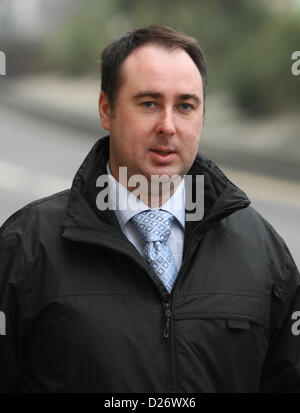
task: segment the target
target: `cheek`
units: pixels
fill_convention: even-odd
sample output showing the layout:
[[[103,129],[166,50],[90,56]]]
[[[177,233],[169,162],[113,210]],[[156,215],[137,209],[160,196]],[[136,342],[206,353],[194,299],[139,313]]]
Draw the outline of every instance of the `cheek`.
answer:
[[[121,113],[121,116],[119,116],[117,122],[119,135],[126,137],[126,143],[129,145],[133,145],[136,143],[141,143],[146,140],[153,127],[153,123],[150,118],[148,119],[144,116],[140,116],[136,111],[128,109],[127,111]],[[135,150],[135,147],[131,147],[131,150]]]
[[[139,156],[139,157],[143,156],[150,142],[151,132],[151,128],[147,127],[148,126],[144,123],[136,124],[135,122],[134,127],[130,128],[126,134],[127,138],[127,147],[131,149],[130,150],[132,154],[132,156]]]
[[[201,128],[198,127],[198,125],[193,126],[189,124],[185,129],[182,129],[181,134],[181,141],[182,143],[185,148],[185,150],[190,152],[195,150],[195,147],[199,146],[198,145],[200,136]]]
[[[154,118],[150,116],[136,116],[132,121],[132,129],[135,136],[139,136],[142,141],[143,137],[145,140],[153,130],[155,126],[156,122]]]
[[[202,118],[198,114],[194,114],[189,117],[185,118],[182,118],[178,120],[177,128],[181,133],[184,137],[184,135],[188,136],[193,139],[191,140],[193,141],[200,138],[199,137],[202,129]]]
[[[198,147],[198,144],[199,142],[202,129],[202,120],[200,123],[198,122],[195,123],[192,130],[191,131],[191,141],[194,146]]]
[[[181,157],[183,162],[192,163],[194,160],[197,154],[198,150],[199,138],[199,134],[196,133],[196,131],[191,131],[190,135],[186,133],[184,136],[184,139],[181,139]]]

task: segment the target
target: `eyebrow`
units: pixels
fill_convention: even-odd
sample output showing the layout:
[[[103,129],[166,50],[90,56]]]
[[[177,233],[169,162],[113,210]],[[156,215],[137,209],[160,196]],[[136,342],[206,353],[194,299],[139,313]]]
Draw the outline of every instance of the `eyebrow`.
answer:
[[[136,94],[134,97],[135,100],[147,97],[157,98],[163,98],[163,94],[159,92],[157,92],[150,90],[145,90]],[[195,94],[180,94],[178,96],[180,100],[188,100],[192,99],[196,101],[198,103],[196,104],[201,104],[201,99]]]
[[[180,95],[179,96],[180,100],[188,100],[192,99],[196,101],[198,105],[199,104],[201,103],[201,99],[195,94],[182,94]]]
[[[159,92],[155,92],[150,90],[145,90],[138,93],[134,96],[134,99],[138,99],[147,97],[158,98],[162,98],[163,96],[163,94]]]

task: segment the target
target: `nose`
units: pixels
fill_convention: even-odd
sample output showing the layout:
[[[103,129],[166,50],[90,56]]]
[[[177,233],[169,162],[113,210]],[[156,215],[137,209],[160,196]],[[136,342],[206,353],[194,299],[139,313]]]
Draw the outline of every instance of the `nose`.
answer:
[[[156,132],[161,136],[172,136],[176,133],[176,129],[174,121],[172,112],[168,110],[164,110],[160,115],[156,128]]]

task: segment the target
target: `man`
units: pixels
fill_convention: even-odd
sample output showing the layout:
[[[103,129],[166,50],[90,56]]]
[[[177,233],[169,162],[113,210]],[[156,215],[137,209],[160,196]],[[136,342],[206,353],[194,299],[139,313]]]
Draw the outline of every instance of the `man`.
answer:
[[[284,242],[267,222],[252,208],[246,195],[226,178],[213,162],[196,153],[203,121],[206,80],[206,64],[198,43],[187,35],[164,26],[152,26],[128,33],[108,45],[102,54],[102,87],[99,103],[101,122],[111,135],[97,142],[76,174],[71,189],[32,203],[13,215],[0,229],[0,309],[6,317],[6,331],[0,338],[0,391],[49,392],[300,392],[300,338],[296,325],[300,307],[299,274]],[[202,216],[196,220],[184,208],[192,195],[199,205],[199,192],[202,188],[196,178],[204,175],[204,207]]]

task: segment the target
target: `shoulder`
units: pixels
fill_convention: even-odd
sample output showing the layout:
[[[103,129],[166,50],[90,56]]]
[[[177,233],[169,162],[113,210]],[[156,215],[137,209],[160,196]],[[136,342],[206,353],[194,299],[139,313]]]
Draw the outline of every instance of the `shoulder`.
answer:
[[[267,245],[270,244],[274,248],[277,244],[280,249],[286,244],[283,239],[269,221],[264,217],[254,208],[254,207],[250,206],[246,208],[237,212],[231,216],[230,225],[235,229],[241,234],[245,236],[250,241],[255,242],[259,244],[263,243]]]
[[[25,242],[31,234],[45,231],[54,230],[61,226],[66,209],[68,201],[70,190],[68,189],[44,198],[29,203],[9,217],[0,228],[0,237],[1,243],[14,245],[17,241],[23,240]]]
[[[254,207],[250,206],[247,209],[241,210],[229,217],[229,219],[226,225],[230,234],[234,234],[232,239],[236,238],[236,248],[243,249],[247,252],[248,259],[260,265],[263,263],[267,264],[269,271],[272,276],[273,280],[278,282],[284,289],[289,280],[291,273],[297,273],[296,265],[284,240],[268,220],[263,217]]]

